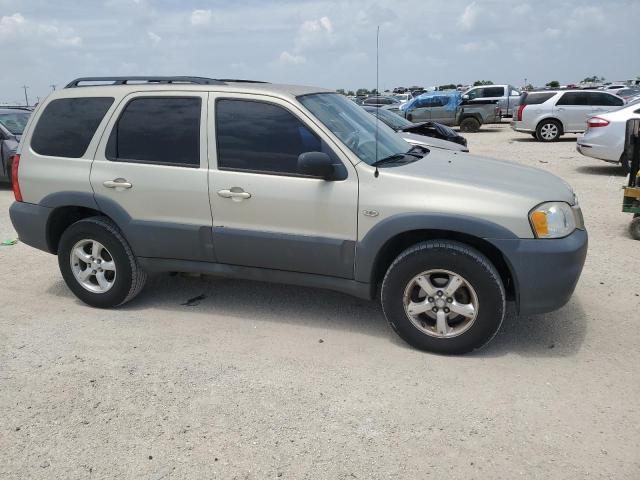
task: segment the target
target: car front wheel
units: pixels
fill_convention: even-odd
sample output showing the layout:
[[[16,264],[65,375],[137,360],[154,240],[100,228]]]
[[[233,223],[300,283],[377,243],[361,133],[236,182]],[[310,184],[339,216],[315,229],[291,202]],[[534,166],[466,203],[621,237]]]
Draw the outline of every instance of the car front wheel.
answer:
[[[132,299],[140,292],[146,280],[146,274],[139,264],[130,247],[115,224],[103,217],[89,217],[76,222],[65,230],[60,240],[58,251],[58,262],[61,273],[68,287],[80,300],[93,307],[106,308],[118,306]]]
[[[462,354],[478,349],[490,341],[498,330],[504,318],[505,306],[505,291],[499,274],[490,261],[478,251],[462,243],[452,241],[434,240],[420,243],[409,248],[399,255],[389,268],[383,281],[381,299],[385,316],[398,335],[411,345],[422,350],[446,354]]]

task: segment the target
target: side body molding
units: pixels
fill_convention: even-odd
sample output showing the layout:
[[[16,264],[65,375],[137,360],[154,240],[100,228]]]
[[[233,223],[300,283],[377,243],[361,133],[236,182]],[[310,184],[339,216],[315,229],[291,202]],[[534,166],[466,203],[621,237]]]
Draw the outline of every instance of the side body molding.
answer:
[[[517,236],[509,230],[501,226],[486,220],[460,215],[416,212],[394,215],[383,220],[374,226],[356,246],[355,277],[356,281],[367,283],[371,282],[375,264],[379,253],[387,242],[395,236],[406,232],[418,230],[439,230],[464,234],[484,239],[492,243],[490,239],[518,240]]]

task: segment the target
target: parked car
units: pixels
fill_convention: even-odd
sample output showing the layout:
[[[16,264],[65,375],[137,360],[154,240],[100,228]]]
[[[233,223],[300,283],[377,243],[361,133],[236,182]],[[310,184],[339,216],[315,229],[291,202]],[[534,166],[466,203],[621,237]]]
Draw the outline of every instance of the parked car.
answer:
[[[520,103],[520,98],[521,92],[511,85],[490,85],[488,86],[479,86],[473,87],[465,92],[463,98],[469,102],[473,102],[479,100],[496,100],[501,110],[502,116],[511,117],[514,111]]]
[[[477,132],[483,124],[500,122],[501,117],[499,108],[496,100],[485,100],[469,103],[463,100],[460,92],[433,92],[421,95],[399,108],[398,114],[415,123],[431,121],[450,126],[459,126],[462,132]]]
[[[569,300],[581,272],[587,251],[587,236],[574,192],[562,179],[540,169],[446,150],[412,147],[389,128],[376,128],[376,119],[340,94],[319,88],[261,83],[239,83],[192,77],[151,77],[152,85],[108,76],[113,85],[76,87],[101,78],[78,80],[50,94],[32,115],[18,150],[13,187],[16,200],[10,207],[11,222],[23,243],[57,255],[60,272],[70,290],[83,302],[98,308],[115,307],[133,299],[142,289],[149,272],[182,271],[327,288],[373,300],[380,292],[384,315],[398,335],[417,348],[450,354],[467,352],[485,345],[496,333],[504,319],[506,299],[513,299],[522,315],[556,310]]]
[[[640,89],[638,88],[626,88],[618,90],[617,89],[616,95],[622,98],[627,102],[631,99],[635,97],[640,95]]]
[[[620,108],[624,103],[623,99],[605,91],[567,90],[555,90],[551,91],[524,92],[521,97],[521,101],[510,127],[516,131],[530,134],[540,141],[548,142],[556,140],[566,133],[583,133],[586,128],[586,122],[589,117]]]
[[[397,99],[400,104],[406,103],[408,101],[414,97],[409,93],[399,93],[392,96],[396,99]]]
[[[405,118],[384,108],[370,107],[364,107],[364,110],[377,117],[384,123],[395,131],[400,133],[411,134],[412,136],[403,137],[408,141],[416,136],[419,137],[428,137],[448,142],[447,144],[439,143],[432,145],[457,150],[468,151],[466,138],[460,135],[450,128],[444,125],[432,122],[412,123]],[[452,143],[463,149],[453,147]],[[422,140],[428,144],[428,139]]]
[[[583,136],[579,137],[577,141],[577,149],[582,155],[614,163],[619,163],[624,173],[628,175],[631,159],[624,156],[624,146],[627,120],[634,118],[640,118],[640,103],[635,103],[614,111],[590,118],[587,122],[587,128]]]
[[[372,106],[376,107],[390,105],[394,105],[394,104],[399,106],[402,103],[397,99],[390,96],[371,96],[364,99],[362,103],[363,106]]]
[[[0,178],[11,182],[11,176],[12,158],[15,153],[31,112],[30,110],[21,108],[5,107],[0,107]]]

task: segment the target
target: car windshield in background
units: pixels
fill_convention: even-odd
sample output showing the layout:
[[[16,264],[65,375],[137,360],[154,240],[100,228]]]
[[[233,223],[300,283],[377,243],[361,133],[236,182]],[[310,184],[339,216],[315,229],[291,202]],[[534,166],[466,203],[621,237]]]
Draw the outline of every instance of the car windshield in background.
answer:
[[[0,113],[0,124],[1,124],[14,135],[22,135],[25,128],[30,115],[29,113],[17,112],[13,112],[9,113]]]
[[[375,117],[377,115],[381,121],[395,130],[400,130],[408,127],[415,126],[415,124],[396,114],[387,110],[382,108],[370,107],[364,107],[366,111]]]
[[[347,146],[361,160],[371,165],[378,160],[396,154],[404,154],[410,150],[411,146],[381,121],[376,128],[376,119],[360,107],[339,94],[331,93],[321,93],[299,96],[298,100],[323,124]],[[377,149],[376,146],[376,131],[377,129]]]

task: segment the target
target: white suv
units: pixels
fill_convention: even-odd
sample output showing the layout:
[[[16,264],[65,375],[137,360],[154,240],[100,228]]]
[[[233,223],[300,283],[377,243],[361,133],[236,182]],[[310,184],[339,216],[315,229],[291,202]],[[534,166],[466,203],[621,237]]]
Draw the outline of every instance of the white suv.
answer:
[[[400,336],[418,348],[446,353],[462,353],[478,348],[493,338],[503,319],[506,299],[513,299],[523,315],[551,311],[566,303],[574,290],[586,256],[587,236],[573,190],[560,178],[540,170],[460,152],[412,146],[343,95],[319,88],[184,77],[80,79],[45,99],[31,117],[13,164],[14,201],[9,212],[21,242],[57,255],[62,277],[76,296],[93,307],[116,307],[138,295],[149,272],[190,272],[333,289],[368,299],[380,298],[386,318]],[[111,85],[80,87],[103,80]]]
[[[604,91],[568,90],[554,91],[526,92],[522,94],[520,104],[511,123],[511,127],[514,131],[529,133],[540,141],[548,142],[556,140],[565,133],[580,133],[585,131],[587,119],[598,114],[614,110],[621,107],[624,103],[624,99]]]

